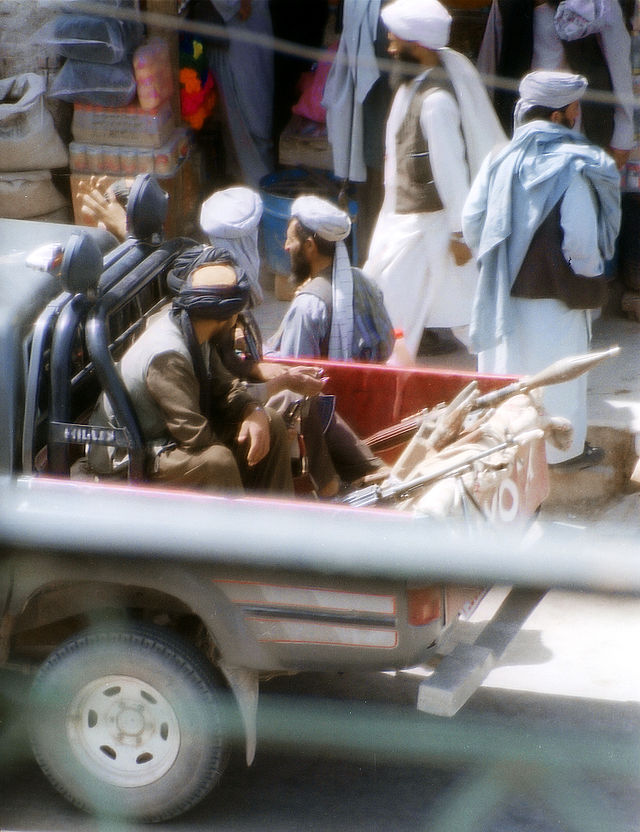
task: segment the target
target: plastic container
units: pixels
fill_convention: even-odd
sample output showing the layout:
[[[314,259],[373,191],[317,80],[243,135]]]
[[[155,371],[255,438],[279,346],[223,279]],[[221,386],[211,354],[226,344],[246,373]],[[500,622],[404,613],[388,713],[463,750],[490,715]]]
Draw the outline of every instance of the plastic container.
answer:
[[[75,142],[71,142],[69,146],[69,162],[71,172],[84,172],[89,171],[87,159],[87,149],[86,145]]]
[[[140,149],[138,156],[138,173],[155,173],[155,168],[154,151],[150,149]]]
[[[301,168],[294,168],[268,174],[260,180],[260,193],[263,203],[263,213],[261,222],[263,250],[268,267],[276,274],[290,274],[290,258],[284,247],[287,226],[290,219],[291,204],[300,195],[314,194],[337,204],[340,187],[337,181],[328,173],[321,171],[311,172]],[[357,242],[357,216],[358,208],[356,200],[349,200],[348,207],[352,222],[352,228],[347,242],[352,264],[356,266],[358,261]]]
[[[112,64],[101,64],[67,59],[50,84],[48,95],[62,100],[106,107],[124,107],[133,100],[136,92],[136,84],[133,71],[128,60]]]
[[[159,176],[165,176],[172,175],[182,160],[188,155],[191,145],[187,131],[182,128],[178,128],[174,132],[170,139],[160,148],[154,150],[154,171]]]
[[[103,169],[106,174],[114,175],[121,172],[120,157],[120,147],[104,145],[102,148],[103,152]]]
[[[394,329],[395,342],[394,347],[391,355],[386,362],[389,366],[402,367],[414,366],[416,362],[409,351],[404,338],[404,333],[402,329]]]
[[[121,172],[125,175],[131,176],[138,174],[138,148],[132,147],[122,147],[120,150],[120,162]]]
[[[161,38],[153,38],[136,50],[133,57],[133,69],[137,86],[138,99],[141,107],[145,110],[154,109],[172,96],[173,90],[173,84],[170,67],[171,63],[167,42]]]
[[[104,167],[103,148],[99,145],[88,145],[86,150],[87,170],[93,173],[100,173],[104,172]]]

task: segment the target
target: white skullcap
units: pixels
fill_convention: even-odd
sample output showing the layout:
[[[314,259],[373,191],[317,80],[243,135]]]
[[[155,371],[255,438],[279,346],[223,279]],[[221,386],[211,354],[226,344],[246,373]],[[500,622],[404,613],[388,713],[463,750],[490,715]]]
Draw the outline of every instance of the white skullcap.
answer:
[[[401,39],[417,43],[429,49],[434,50],[443,48],[448,45],[452,18],[446,8],[436,0],[395,0],[381,10],[382,19],[388,30]]]
[[[520,123],[526,112],[537,105],[554,110],[560,110],[583,97],[588,84],[587,80],[582,76],[559,71],[538,70],[530,73],[523,78],[519,86],[520,98],[516,104],[515,117],[516,123]]]
[[[259,194],[247,187],[231,187],[214,193],[202,203],[200,215],[200,227],[210,237],[233,239],[241,237],[255,230],[262,216],[263,204]]]
[[[348,215],[332,203],[314,195],[307,195],[296,198],[291,206],[291,217],[297,219],[306,227],[327,241],[336,242],[343,240],[347,237],[351,229],[351,221]]]

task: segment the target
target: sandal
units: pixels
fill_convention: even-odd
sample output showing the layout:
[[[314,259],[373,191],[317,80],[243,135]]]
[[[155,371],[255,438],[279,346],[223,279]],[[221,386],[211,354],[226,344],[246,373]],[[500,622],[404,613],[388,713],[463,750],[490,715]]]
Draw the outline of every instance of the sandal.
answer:
[[[564,471],[583,470],[597,465],[604,459],[605,453],[604,449],[599,447],[593,446],[589,443],[585,442],[583,452],[579,455],[568,460],[558,463],[550,465],[553,470]]]

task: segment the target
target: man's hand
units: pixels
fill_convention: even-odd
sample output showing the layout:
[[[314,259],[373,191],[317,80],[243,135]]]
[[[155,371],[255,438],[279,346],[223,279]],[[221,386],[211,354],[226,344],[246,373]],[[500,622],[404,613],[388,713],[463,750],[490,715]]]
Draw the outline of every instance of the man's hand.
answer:
[[[93,177],[88,180],[81,180],[78,185],[77,195],[80,205],[80,214],[85,220],[109,231],[121,241],[125,240],[127,235],[126,222],[126,211],[117,201],[109,188],[108,181],[103,177]]]
[[[323,376],[323,370],[319,368],[304,366],[289,367],[286,371],[279,379],[282,383],[284,389],[306,396],[316,395],[320,393],[328,379]]]
[[[260,407],[252,410],[244,419],[240,426],[237,438],[238,444],[247,446],[246,458],[249,466],[253,466],[260,462],[269,452],[270,444],[270,434],[269,419],[265,411]]]
[[[450,237],[449,250],[452,255],[457,266],[463,266],[472,258],[472,252],[463,240],[456,237]]]
[[[303,366],[290,367],[277,363],[261,362],[258,366],[259,375],[266,384],[269,397],[285,390],[289,390],[303,396],[312,396],[320,393],[328,380],[323,374],[323,370],[317,367]]]

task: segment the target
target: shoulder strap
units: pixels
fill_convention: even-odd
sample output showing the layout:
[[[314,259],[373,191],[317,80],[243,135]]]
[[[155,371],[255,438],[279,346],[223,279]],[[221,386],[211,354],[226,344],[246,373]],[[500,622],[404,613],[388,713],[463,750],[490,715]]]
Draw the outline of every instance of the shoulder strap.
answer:
[[[332,306],[332,282],[326,277],[321,275],[314,278],[298,290],[298,294],[311,294],[317,297],[324,302],[330,313]]]
[[[331,280],[324,276],[320,275],[314,278],[297,291],[300,294],[310,294],[320,299],[325,305],[327,309],[329,324],[326,338],[322,339],[320,346],[322,357],[328,357],[329,345],[332,317],[332,285]]]

